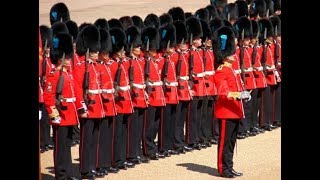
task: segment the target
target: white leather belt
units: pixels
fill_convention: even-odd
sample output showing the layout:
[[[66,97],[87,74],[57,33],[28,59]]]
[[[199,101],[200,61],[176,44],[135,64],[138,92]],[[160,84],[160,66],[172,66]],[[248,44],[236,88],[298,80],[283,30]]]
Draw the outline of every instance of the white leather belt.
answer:
[[[166,82],[165,84],[168,86],[178,86],[178,82]]]
[[[244,72],[252,72],[253,71],[252,67],[248,68],[246,68],[245,67]]]
[[[101,92],[105,94],[111,94],[115,92],[115,89],[113,88],[111,89],[101,89]]]
[[[95,90],[88,90],[88,93],[91,94],[100,94],[101,92],[101,90],[99,89]]]
[[[121,91],[125,91],[130,90],[130,86],[119,86],[119,88]]]
[[[275,68],[275,66],[273,64],[270,68],[270,66],[266,66],[266,69],[269,70],[274,70]]]
[[[214,75],[215,71],[205,71],[204,74],[210,76],[210,75]]]
[[[281,62],[276,63],[281,66]]]
[[[203,71],[202,73],[194,74],[191,76],[196,77],[204,77],[205,75],[205,73]]]
[[[186,81],[189,80],[189,76],[180,76],[179,79],[182,80]]]
[[[255,71],[263,71],[263,67],[261,65],[260,67],[256,67]]]
[[[76,100],[76,98],[74,97],[70,98],[63,98],[62,97],[61,102],[75,102]]]
[[[239,70],[234,70],[235,74],[240,74],[241,73],[241,69],[237,69]]]
[[[162,81],[158,81],[156,82],[148,82],[148,84],[146,85],[151,86],[162,86],[163,84],[163,82]]]
[[[140,84],[132,83],[132,85],[136,88],[141,89],[145,89],[146,85],[144,84]]]

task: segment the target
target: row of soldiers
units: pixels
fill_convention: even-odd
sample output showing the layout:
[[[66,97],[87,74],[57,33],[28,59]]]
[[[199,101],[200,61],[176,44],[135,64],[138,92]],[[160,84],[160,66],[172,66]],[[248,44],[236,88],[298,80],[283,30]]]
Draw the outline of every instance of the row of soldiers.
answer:
[[[133,167],[137,164],[144,163],[195,149],[201,149],[216,144],[219,137],[219,128],[214,117],[214,107],[217,93],[224,90],[217,89],[213,80],[216,68],[213,38],[216,31],[221,27],[228,26],[234,31],[236,48],[236,60],[232,65],[238,79],[243,82],[242,89],[250,92],[250,100],[244,103],[245,118],[241,123],[238,139],[280,126],[280,109],[279,105],[281,74],[281,20],[276,14],[269,17],[271,6],[267,0],[254,0],[248,5],[245,1],[239,0],[234,3],[225,4],[221,10],[219,4],[212,4],[198,10],[194,14],[186,13],[179,7],[174,7],[160,16],[151,13],[143,20],[138,16],[125,16],[118,19],[98,19],[93,23],[84,23],[79,26],[71,20],[67,6],[63,3],[57,3],[50,10],[51,29],[44,25],[40,26],[40,54],[39,93],[41,116],[40,124],[46,124],[45,118],[49,119],[53,129],[55,145],[48,148],[54,148],[55,175],[59,179],[72,178],[70,145],[75,142],[79,143],[80,172],[83,179],[91,179],[104,176],[109,173]],[[73,137],[80,130],[79,140]],[[41,144],[48,147],[50,143],[46,141]],[[81,129],[76,129],[79,122]]]

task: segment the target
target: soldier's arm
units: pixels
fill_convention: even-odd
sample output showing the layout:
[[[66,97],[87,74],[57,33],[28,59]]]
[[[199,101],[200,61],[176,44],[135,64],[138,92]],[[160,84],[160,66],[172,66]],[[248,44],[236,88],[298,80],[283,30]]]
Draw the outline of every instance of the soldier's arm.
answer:
[[[83,94],[83,90],[82,86],[84,77],[84,68],[81,66],[85,66],[83,64],[81,65],[76,65],[73,71],[74,83],[74,87],[76,99],[76,102],[75,102],[78,113],[81,114],[85,113],[87,110],[87,108],[84,102]]]
[[[44,100],[44,104],[47,110],[50,117],[51,118],[55,118],[59,117],[59,113],[56,107],[55,97],[56,95],[56,89],[58,81],[58,77],[57,73],[55,73],[51,72],[47,77],[47,79],[45,83],[43,95]]]
[[[231,73],[233,72],[228,72],[227,68],[223,68],[219,67],[216,72],[214,76],[214,82],[216,86],[217,90],[217,94],[219,97],[220,98],[224,98],[233,99],[235,100],[240,97],[240,92],[234,92],[229,90],[229,88],[227,80],[227,73]]]

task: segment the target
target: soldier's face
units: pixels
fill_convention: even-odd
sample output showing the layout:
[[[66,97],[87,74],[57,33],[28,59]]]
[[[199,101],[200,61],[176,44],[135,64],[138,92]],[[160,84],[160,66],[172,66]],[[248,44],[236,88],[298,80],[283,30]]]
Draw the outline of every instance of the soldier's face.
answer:
[[[89,55],[89,59],[93,61],[95,61],[99,58],[98,57],[99,52],[90,52]]]
[[[206,46],[208,47],[212,47],[212,43],[211,39],[208,39],[205,43]]]
[[[257,40],[258,39],[252,38],[251,40],[251,44],[254,45],[256,44]]]
[[[193,46],[197,47],[196,48],[202,45],[202,39],[200,38],[196,38],[198,39],[193,40]]]
[[[250,39],[249,38],[245,38],[243,42],[244,47],[245,46],[249,46],[250,43]]]
[[[132,52],[133,51],[132,53],[136,56],[139,56],[141,52],[141,50],[140,45],[139,47],[133,48]]]
[[[66,58],[64,62],[64,66],[67,67],[71,67],[71,62],[72,58]]]

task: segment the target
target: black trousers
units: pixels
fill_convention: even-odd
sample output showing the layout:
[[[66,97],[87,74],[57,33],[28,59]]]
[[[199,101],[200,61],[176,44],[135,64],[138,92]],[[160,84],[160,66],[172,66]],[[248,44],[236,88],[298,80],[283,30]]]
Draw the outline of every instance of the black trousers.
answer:
[[[180,101],[178,105],[177,106],[177,111],[175,123],[174,138],[174,148],[179,148],[185,146],[185,137],[184,132],[185,122],[189,119],[189,115],[188,108],[190,104],[190,101]]]
[[[72,137],[73,141],[78,140],[80,140],[80,128],[78,126],[74,126],[73,131],[73,139]]]
[[[229,172],[228,171],[232,170],[233,166],[233,162],[234,148],[236,143],[236,139],[238,131],[239,123],[239,119],[231,119],[233,120],[227,119],[219,119],[220,133],[219,141],[218,146],[218,170],[220,174],[224,174]]]
[[[115,118],[114,116],[110,116],[103,118],[100,122],[99,141],[98,158],[98,163],[97,168],[100,168],[105,167],[103,168],[111,167],[111,165],[113,154],[113,142],[112,144],[113,129]]]
[[[199,133],[201,125],[202,111],[203,97],[199,97],[195,96],[194,98],[193,96],[193,100],[191,100],[189,112],[190,117],[187,122],[186,135],[186,142],[188,145],[192,145],[197,143],[200,141],[199,137]]]
[[[273,118],[273,123],[281,122],[281,83],[276,85],[273,88],[273,99],[274,101],[273,106],[274,104],[273,109],[273,113],[274,111]]]
[[[50,118],[48,113],[44,105],[45,104],[40,104],[40,109],[42,112],[42,116],[40,120],[40,147],[43,148],[47,145],[52,144],[50,140],[50,123],[49,125]]]
[[[158,151],[158,147],[154,141],[156,137],[159,130],[159,123],[162,116],[163,107],[161,107],[149,106],[146,111],[146,116],[144,125],[143,136],[143,151],[144,155],[148,155],[157,153]],[[158,141],[159,143],[159,139],[158,137]]]
[[[199,137],[201,142],[208,142],[212,137],[213,116],[213,97],[211,96],[205,96],[202,103],[202,118],[200,119],[201,123],[200,126]]]
[[[160,124],[158,138],[159,139],[158,144],[159,151],[161,152],[174,149],[174,141],[175,129],[177,109],[177,104],[168,104],[164,107],[163,108],[163,117],[160,121]]]
[[[55,140],[55,147],[53,152],[54,154],[54,158],[55,178],[58,180],[64,180],[68,178],[69,177],[73,176],[72,167],[71,147],[72,139],[72,134],[73,126],[53,126],[53,131],[54,129],[56,137]]]
[[[259,89],[254,89],[251,94],[252,100],[251,98],[252,104],[252,115],[251,122],[249,124],[249,129],[252,130],[255,128],[257,128],[259,125],[259,115],[263,114],[262,111],[262,96],[264,89],[262,88],[257,88]]]
[[[272,101],[271,88],[269,85],[263,90],[262,95],[262,108],[260,112],[261,112],[260,117],[260,127],[267,127],[271,125],[272,115]]]
[[[81,118],[80,121],[80,134],[81,140],[79,154],[80,152],[80,173],[85,174],[83,173],[87,173],[91,170],[96,170],[97,161],[97,157],[99,137],[99,133],[100,123],[101,119],[97,118]]]
[[[143,128],[144,117],[146,109],[147,108],[134,108],[134,112],[130,117],[128,123],[127,141],[129,142],[127,146],[127,154],[126,158],[136,158],[136,157],[141,155],[141,147]]]
[[[113,166],[117,166],[124,163],[126,160],[126,147],[128,142],[127,141],[127,136],[128,120],[131,114],[117,114],[115,118],[114,134],[113,138],[114,137],[113,141],[114,143],[114,151],[113,149],[114,154],[114,158],[112,164]]]
[[[239,129],[238,133],[241,134],[246,134],[250,129],[250,123],[252,120],[252,105],[253,101],[252,99],[249,101],[244,100],[242,101],[243,103],[244,110],[245,116],[246,117],[241,120],[239,125]]]

